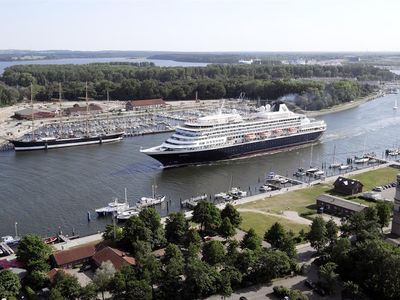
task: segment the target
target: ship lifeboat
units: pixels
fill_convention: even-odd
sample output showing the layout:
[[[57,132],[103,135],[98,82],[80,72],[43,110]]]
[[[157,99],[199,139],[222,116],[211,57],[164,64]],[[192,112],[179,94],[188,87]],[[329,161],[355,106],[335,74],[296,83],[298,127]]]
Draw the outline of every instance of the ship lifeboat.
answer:
[[[297,131],[297,128],[295,128],[291,127],[293,128],[288,128],[287,130],[289,134],[292,134],[297,133],[298,129]]]
[[[275,130],[274,131],[274,135],[277,136],[281,136],[283,132],[282,129],[277,129]]]
[[[264,131],[266,132],[261,132],[260,135],[262,138],[267,138],[271,136],[271,132],[269,131]]]
[[[255,139],[256,137],[254,133],[250,133],[252,134],[248,134],[244,135],[244,137],[246,141],[251,141]]]

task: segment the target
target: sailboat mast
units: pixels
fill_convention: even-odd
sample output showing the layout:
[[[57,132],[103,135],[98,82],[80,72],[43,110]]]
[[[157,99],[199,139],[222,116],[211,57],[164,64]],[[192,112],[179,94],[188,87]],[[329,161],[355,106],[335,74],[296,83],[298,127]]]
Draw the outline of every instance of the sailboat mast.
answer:
[[[86,93],[85,97],[86,101],[86,130],[85,129],[86,133],[87,138],[89,135],[88,121],[89,113],[88,96],[88,85],[86,80],[86,85],[85,87]]]
[[[313,153],[313,144],[311,144],[310,159],[310,167],[312,167]]]
[[[63,134],[63,130],[62,115],[62,105],[61,100],[62,102],[61,87],[61,83],[59,83],[59,117],[60,121],[59,119],[60,125],[60,136],[64,135]]]
[[[334,145],[333,158],[332,164],[335,164],[335,159],[336,145]]]
[[[33,86],[31,82],[30,87],[30,91],[31,95],[30,96],[31,112],[32,128],[32,140],[35,140],[35,134],[34,119],[34,115],[33,98]]]

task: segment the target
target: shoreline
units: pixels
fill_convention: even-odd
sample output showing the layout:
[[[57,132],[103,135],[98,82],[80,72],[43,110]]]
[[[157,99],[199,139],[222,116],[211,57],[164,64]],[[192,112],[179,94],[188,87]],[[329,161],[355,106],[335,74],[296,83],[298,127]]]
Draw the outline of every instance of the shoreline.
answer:
[[[368,96],[366,96],[362,98],[341,104],[336,105],[332,107],[324,109],[317,111],[304,111],[304,112],[307,116],[308,117],[316,117],[347,110],[358,107],[359,106],[365,103],[379,98],[385,95],[382,91],[377,92],[379,93],[375,93]]]

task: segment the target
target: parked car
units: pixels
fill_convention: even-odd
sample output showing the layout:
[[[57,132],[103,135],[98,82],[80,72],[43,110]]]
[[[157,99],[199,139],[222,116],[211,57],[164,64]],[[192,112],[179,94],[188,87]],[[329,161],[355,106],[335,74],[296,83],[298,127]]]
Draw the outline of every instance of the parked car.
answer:
[[[314,290],[317,294],[321,296],[325,296],[327,294],[325,290],[322,288],[315,288]]]
[[[376,186],[378,187],[374,187],[373,190],[374,191],[379,192],[383,191],[383,190],[382,186]]]
[[[314,284],[311,280],[305,280],[304,285],[309,288],[313,290],[314,289],[316,288],[315,282]]]

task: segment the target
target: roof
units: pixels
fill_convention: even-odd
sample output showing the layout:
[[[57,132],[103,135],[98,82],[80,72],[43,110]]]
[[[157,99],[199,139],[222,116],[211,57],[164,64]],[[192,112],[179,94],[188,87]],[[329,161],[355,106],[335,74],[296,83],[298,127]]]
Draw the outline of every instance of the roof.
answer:
[[[152,253],[156,258],[160,258],[165,256],[165,248],[160,248],[162,249],[158,249],[152,252]]]
[[[363,186],[363,185],[360,181],[343,177],[339,176],[335,182],[334,183],[335,186],[338,185],[351,188],[352,187],[356,187],[360,185]]]
[[[121,270],[124,265],[132,265],[136,264],[136,262],[135,258],[126,254],[126,253],[114,248],[110,247],[105,247],[96,253],[92,258],[98,267],[99,266],[104,262],[106,261],[110,261],[112,263],[114,267],[117,271]]]
[[[368,206],[351,201],[338,197],[330,195],[324,194],[317,196],[317,201],[319,201],[328,204],[333,205],[347,209],[352,211],[359,212],[363,210],[368,207]]]
[[[54,253],[53,254],[54,261],[55,261],[58,266],[62,266],[68,264],[84,259],[92,257],[95,253],[95,246],[93,245],[87,245],[85,246],[79,247],[61,251]]]
[[[49,278],[50,282],[54,282],[53,281],[56,275],[60,270],[63,271],[63,270],[58,268],[54,268],[50,270],[47,274],[48,278]]]
[[[71,107],[65,109],[66,111],[71,112],[85,112],[86,110],[93,111],[98,110],[102,110],[102,108],[97,104],[91,103],[87,106],[89,107],[87,109],[86,106],[87,105],[79,106],[79,104],[75,104]]]
[[[127,101],[134,107],[146,106],[159,105],[166,105],[166,103],[163,99],[159,98],[160,99],[149,99],[135,100]]]

